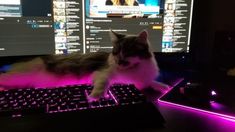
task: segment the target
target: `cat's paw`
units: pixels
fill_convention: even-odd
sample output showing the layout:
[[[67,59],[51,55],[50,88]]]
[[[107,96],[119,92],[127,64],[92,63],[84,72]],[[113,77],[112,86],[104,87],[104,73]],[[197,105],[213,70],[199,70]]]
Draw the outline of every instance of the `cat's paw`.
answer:
[[[89,95],[87,98],[88,102],[92,102],[97,101],[101,98],[100,97],[96,97]]]
[[[87,98],[89,103],[90,102],[99,101],[101,98],[108,99],[110,98],[110,95],[106,94],[102,95],[104,96],[95,96],[89,95]]]

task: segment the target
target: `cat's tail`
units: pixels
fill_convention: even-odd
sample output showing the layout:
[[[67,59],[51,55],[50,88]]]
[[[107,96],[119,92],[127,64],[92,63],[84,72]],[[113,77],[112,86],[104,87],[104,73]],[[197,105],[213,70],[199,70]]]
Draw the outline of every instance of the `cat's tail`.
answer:
[[[6,72],[9,73],[24,73],[34,71],[44,70],[45,69],[45,65],[43,60],[39,57],[35,58],[31,60],[27,61],[23,61],[16,63],[14,63],[8,66],[8,68]]]
[[[48,65],[49,64],[45,63],[45,59],[39,58],[35,58],[32,60],[25,62],[21,62],[13,64],[11,66],[6,73],[4,73],[0,74],[0,87],[3,87],[7,89],[22,88],[35,88],[42,87],[40,88],[51,87],[55,87],[63,85],[69,85],[85,83],[91,83],[91,77],[89,72],[84,72],[87,74],[82,74],[81,77],[78,71],[91,71],[94,69],[98,69],[96,64],[100,63],[100,67],[104,65],[105,59],[107,56],[107,54],[101,54],[98,60],[97,62],[97,58],[93,55],[91,55],[87,58],[85,58],[81,60],[79,59],[81,56],[70,57],[68,58],[60,59],[57,61],[51,60],[55,62],[55,66],[53,62],[51,67],[56,70],[52,71],[48,70]],[[55,71],[66,71],[65,72],[64,74],[59,74]],[[76,63],[77,58],[79,61],[79,63]]]
[[[0,90],[2,89],[6,90],[10,89],[25,88],[55,88],[61,86],[69,85],[82,84],[92,84],[91,75],[85,75],[81,77],[75,76],[71,74],[60,76],[61,75],[52,74],[49,72],[45,71],[41,70],[43,71],[36,71],[17,73],[6,73],[0,74]]]
[[[30,77],[25,77],[27,76],[26,73],[4,73],[0,75],[0,85],[2,88],[9,89],[15,88],[22,87],[22,88],[28,86],[26,87],[30,86],[30,81],[28,80],[32,80],[34,76],[31,75]]]
[[[4,87],[5,89],[24,88],[32,88],[39,87],[52,86],[59,82],[60,82],[60,76],[53,75],[42,68],[26,69],[20,67],[18,70],[16,66],[15,69],[5,73],[0,74],[0,87]],[[21,66],[25,64],[17,64],[17,66]]]
[[[24,61],[1,67],[2,71],[2,72],[0,75],[0,87],[4,87],[8,89],[22,87],[26,87],[31,86],[32,82],[33,84],[32,80],[36,80],[36,75],[38,72],[43,70],[44,68],[45,67],[43,62],[42,59],[38,58],[34,58],[34,59],[28,61]]]

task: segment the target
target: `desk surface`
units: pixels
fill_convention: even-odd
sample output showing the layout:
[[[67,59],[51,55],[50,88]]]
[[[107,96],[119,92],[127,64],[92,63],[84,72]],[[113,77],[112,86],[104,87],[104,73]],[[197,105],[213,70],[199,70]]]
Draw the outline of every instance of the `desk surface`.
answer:
[[[223,119],[223,118],[212,115],[210,115],[203,113],[186,109],[168,105],[159,103],[155,101],[157,107],[160,111],[164,118],[166,122],[163,127],[152,128],[139,130],[134,129],[130,129],[124,130],[125,129],[117,130],[110,129],[104,124],[103,126],[99,126],[99,130],[110,132],[162,132],[235,132],[235,121],[231,121]],[[27,128],[23,122],[19,126],[22,126],[24,132],[39,131],[43,132],[50,131],[54,131],[52,130],[47,130],[46,126],[41,129],[35,130],[32,125],[32,127],[28,126]],[[148,92],[151,93],[150,97],[152,100],[156,100],[159,96],[158,94],[153,92],[153,91]],[[0,128],[3,125],[7,125],[3,123],[4,124],[0,124]],[[93,128],[93,132],[95,129],[97,128]],[[0,129],[2,131],[0,132],[5,132],[5,131],[3,131]],[[36,125],[39,126],[41,125]]]
[[[197,111],[190,110],[185,108],[181,108],[176,106],[169,105],[162,103],[158,102],[156,104],[166,121],[165,127],[159,130],[159,132],[235,132],[235,120],[233,121],[219,117],[215,115],[211,115]],[[234,95],[230,95],[235,92],[235,89],[232,87],[235,87],[234,83],[230,83],[232,78],[234,81],[231,81],[235,82],[235,79],[230,77],[228,78],[225,76],[221,76],[210,74],[212,75],[208,75],[203,79],[206,81],[210,81],[210,83],[214,83],[221,88],[220,90],[224,92],[222,93],[230,92],[225,98],[231,99],[229,98]],[[197,78],[198,77],[203,78],[202,74],[196,77]]]
[[[189,110],[177,107],[171,106],[164,104],[158,104],[159,109],[166,121],[165,127],[159,130],[159,132],[234,132],[235,130],[235,121],[232,121],[226,120],[220,117],[199,112]]]

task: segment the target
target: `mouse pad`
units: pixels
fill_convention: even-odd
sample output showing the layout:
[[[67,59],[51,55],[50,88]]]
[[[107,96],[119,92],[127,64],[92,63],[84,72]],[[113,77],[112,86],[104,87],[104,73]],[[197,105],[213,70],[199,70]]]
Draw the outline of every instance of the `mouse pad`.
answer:
[[[173,105],[178,107],[182,107],[186,109],[189,109],[219,116],[230,119],[235,120],[235,101],[234,103],[235,97],[235,82],[234,78],[217,78],[219,79],[206,80],[194,79],[196,80],[186,79],[182,79],[169,91],[158,99],[159,104],[160,103],[164,103],[169,105]]]

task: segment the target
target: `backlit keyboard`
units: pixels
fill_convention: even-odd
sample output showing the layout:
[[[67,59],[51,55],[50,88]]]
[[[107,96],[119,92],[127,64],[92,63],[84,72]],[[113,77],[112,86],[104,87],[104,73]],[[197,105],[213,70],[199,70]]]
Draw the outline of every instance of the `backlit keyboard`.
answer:
[[[154,104],[150,101],[133,85],[115,84],[110,87],[108,93],[108,98],[101,98],[96,101],[88,101],[87,97],[91,92],[94,86],[83,84],[81,85],[66,86],[53,88],[36,88],[14,89],[0,92],[0,132],[14,132],[16,131],[29,132],[37,130],[41,132],[62,131],[95,131],[102,131],[106,130],[110,131],[111,130],[106,128],[112,128],[111,131],[126,128],[136,129],[141,127],[154,127],[161,126],[164,122],[164,120],[160,113]]]
[[[88,85],[83,84],[81,85],[68,86],[53,88],[40,88],[14,89],[0,92],[0,115],[10,115],[14,117],[25,115],[33,113],[53,113],[64,112],[77,111],[89,109],[97,109],[103,107],[110,107],[130,105],[140,104],[146,102],[146,98],[141,92],[136,89],[134,85],[123,85],[119,84],[111,86],[108,92],[109,98],[100,98],[98,101],[88,102],[87,97],[91,92],[94,86]]]

